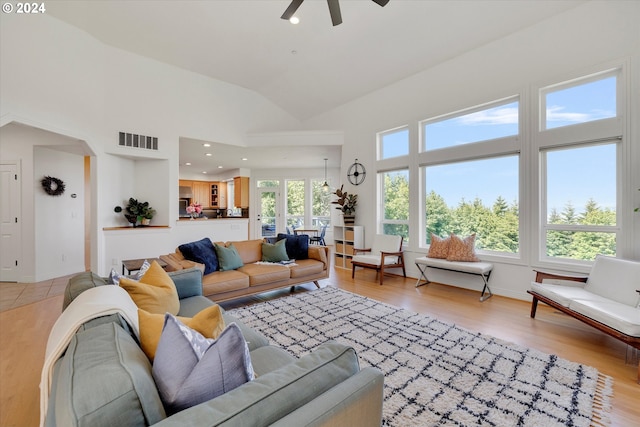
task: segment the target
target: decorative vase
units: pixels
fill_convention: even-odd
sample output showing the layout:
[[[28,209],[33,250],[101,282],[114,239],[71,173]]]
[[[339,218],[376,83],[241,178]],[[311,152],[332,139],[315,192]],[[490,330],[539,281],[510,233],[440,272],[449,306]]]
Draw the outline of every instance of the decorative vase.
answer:
[[[354,225],[355,223],[355,215],[350,215],[344,214],[343,218],[344,220],[344,225]]]
[[[142,218],[141,221],[141,225],[145,226],[149,226],[150,224],[151,219],[147,218]]]

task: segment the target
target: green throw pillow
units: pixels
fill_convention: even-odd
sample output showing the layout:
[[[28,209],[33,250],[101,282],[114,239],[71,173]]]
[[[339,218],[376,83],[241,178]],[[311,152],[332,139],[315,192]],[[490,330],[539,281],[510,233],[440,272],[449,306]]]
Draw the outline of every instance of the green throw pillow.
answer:
[[[214,242],[217,258],[218,256],[219,267],[221,271],[234,270],[243,266],[243,262],[237,250],[233,244],[231,244],[227,247],[221,246],[215,243]]]
[[[284,239],[279,241],[274,244],[271,244],[266,242],[262,243],[262,261],[271,262],[275,262],[286,261],[290,259],[287,253],[285,244],[287,239]]]

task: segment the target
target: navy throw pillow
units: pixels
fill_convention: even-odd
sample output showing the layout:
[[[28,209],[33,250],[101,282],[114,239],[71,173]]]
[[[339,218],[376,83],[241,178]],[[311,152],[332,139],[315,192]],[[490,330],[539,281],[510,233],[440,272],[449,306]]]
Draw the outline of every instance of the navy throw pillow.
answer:
[[[285,245],[286,251],[290,258],[298,260],[308,259],[309,235],[298,235],[278,233],[277,237],[277,241],[284,239],[286,239]]]
[[[218,259],[213,244],[209,238],[204,238],[200,240],[180,245],[178,248],[185,258],[191,261],[197,262],[205,265],[204,275],[217,271],[219,266]]]

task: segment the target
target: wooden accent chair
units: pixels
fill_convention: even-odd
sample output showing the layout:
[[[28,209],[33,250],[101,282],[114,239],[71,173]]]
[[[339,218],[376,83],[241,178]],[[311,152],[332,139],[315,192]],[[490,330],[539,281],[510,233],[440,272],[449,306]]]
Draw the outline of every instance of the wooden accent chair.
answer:
[[[382,285],[385,271],[391,268],[402,268],[403,276],[406,277],[403,252],[402,249],[403,236],[376,234],[372,247],[366,249],[354,248],[354,255],[352,259],[352,278],[354,278],[356,267],[368,268],[375,269],[379,277],[380,285]]]

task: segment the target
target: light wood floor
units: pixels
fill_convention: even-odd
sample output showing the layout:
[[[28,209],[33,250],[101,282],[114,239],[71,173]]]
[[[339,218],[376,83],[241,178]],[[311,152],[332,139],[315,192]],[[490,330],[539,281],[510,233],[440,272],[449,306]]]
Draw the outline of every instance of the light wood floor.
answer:
[[[478,292],[437,284],[414,288],[415,279],[395,277],[385,278],[384,287],[378,285],[374,271],[357,271],[355,280],[351,279],[349,271],[339,269],[333,271],[329,279],[321,281],[321,286],[333,286],[393,305],[455,323],[464,328],[484,333],[594,367],[614,378],[614,395],[612,400],[611,427],[640,426],[640,385],[636,384],[637,366],[625,363],[626,345],[542,304],[535,319],[529,317],[530,303],[497,296],[481,303]],[[62,296],[57,296],[23,306],[0,312],[0,427],[26,427],[39,425],[39,379],[48,332],[61,312]],[[263,294],[257,297],[245,298],[221,304],[227,309],[288,295],[289,289]],[[304,292],[316,289],[313,284],[296,287],[296,292]]]

